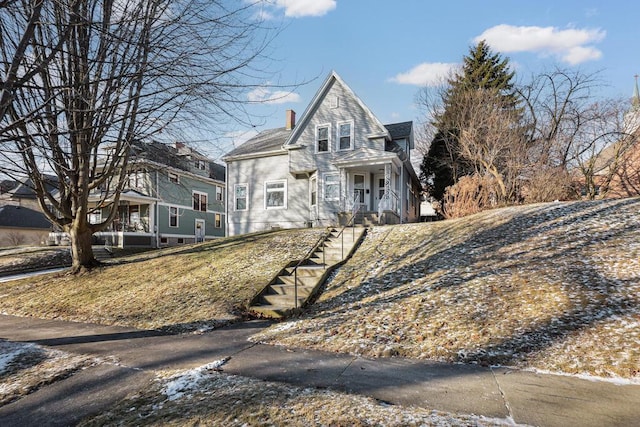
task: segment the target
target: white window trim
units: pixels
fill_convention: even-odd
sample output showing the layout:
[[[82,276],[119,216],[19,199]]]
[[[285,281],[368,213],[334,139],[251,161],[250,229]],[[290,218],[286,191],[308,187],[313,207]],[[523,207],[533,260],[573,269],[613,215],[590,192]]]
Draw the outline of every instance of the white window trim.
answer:
[[[169,227],[172,228],[179,228],[179,216],[180,218],[179,211],[179,207],[175,206],[169,206],[168,210],[169,216]],[[172,218],[171,210],[174,209],[176,210],[176,216],[175,214],[176,220],[176,224],[175,226],[171,225],[171,216]]]
[[[325,173],[323,176],[322,184],[323,194],[323,200],[328,201],[336,201],[340,200],[340,174],[338,173]],[[327,183],[327,177],[329,177],[330,176],[335,176],[337,179],[336,183],[338,186],[338,193],[336,197],[328,198],[326,193]]]
[[[312,207],[316,207],[318,204],[318,180],[316,175],[313,175],[310,179],[309,200],[309,205]],[[316,200],[314,205],[312,195],[314,191],[315,189]]]
[[[331,123],[327,123],[321,124],[316,125],[315,134],[315,153],[318,154],[330,153],[332,150],[332,128]],[[319,129],[327,127],[327,151],[318,151],[319,135]]]
[[[216,201],[223,201],[224,199],[224,188],[216,185],[215,188],[216,197]]]
[[[206,198],[205,210],[203,211],[199,209],[193,209],[194,211],[203,212],[207,212],[208,210],[209,199],[209,194],[206,192],[194,190],[192,192],[192,209],[193,207],[193,202],[195,199],[194,195],[198,194],[200,196],[205,196]],[[199,208],[200,206],[201,202],[200,204],[199,202]]]
[[[215,213],[214,216],[214,228],[222,228],[222,214],[218,213]]]
[[[269,180],[264,182],[264,209],[266,210],[287,209],[288,194],[288,189],[287,180]],[[270,206],[272,207],[267,206],[268,195],[267,188],[267,184],[273,184],[276,183],[284,183],[283,190],[276,190],[284,192],[283,197],[284,198],[283,202],[283,206]]]
[[[233,200],[234,204],[234,211],[245,211],[249,210],[249,184],[247,183],[240,183],[238,184],[234,184]],[[237,187],[246,187],[245,196],[246,201],[245,205],[245,209],[238,209],[237,206]]]
[[[336,147],[337,151],[346,151],[355,149],[354,138],[354,120],[344,120],[346,121],[341,121],[337,123],[337,136]],[[350,124],[350,144],[349,148],[340,148],[340,126],[344,124]]]

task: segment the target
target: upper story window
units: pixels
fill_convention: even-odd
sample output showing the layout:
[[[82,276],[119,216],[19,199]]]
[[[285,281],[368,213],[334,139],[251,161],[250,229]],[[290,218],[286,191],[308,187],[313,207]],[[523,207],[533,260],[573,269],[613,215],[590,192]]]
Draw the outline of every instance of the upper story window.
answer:
[[[346,122],[342,122],[338,123],[338,133],[339,143],[338,141],[339,150],[348,150],[353,149],[353,121]]]
[[[195,161],[195,168],[199,170],[206,170],[206,162],[203,160],[198,159],[196,160]]]
[[[222,201],[223,199],[223,188],[219,186],[216,186],[216,200],[218,201]]]
[[[324,200],[339,200],[340,194],[340,183],[339,174],[328,174],[324,176]]]
[[[202,192],[194,191],[193,194],[193,208],[195,211],[199,211],[206,212],[207,210],[207,194]]]
[[[265,181],[265,209],[270,209],[279,208],[286,209],[287,191],[287,180],[280,180],[276,181]]]
[[[145,182],[145,169],[138,169],[136,170],[132,170],[129,175],[128,180],[129,178],[129,188],[138,189],[143,189]]]
[[[248,184],[236,184],[234,187],[234,210],[239,211],[248,210]]]
[[[321,125],[317,126],[316,131],[316,153],[330,152],[330,125]]]
[[[169,172],[168,174],[168,178],[171,183],[179,184],[179,175],[175,173]]]

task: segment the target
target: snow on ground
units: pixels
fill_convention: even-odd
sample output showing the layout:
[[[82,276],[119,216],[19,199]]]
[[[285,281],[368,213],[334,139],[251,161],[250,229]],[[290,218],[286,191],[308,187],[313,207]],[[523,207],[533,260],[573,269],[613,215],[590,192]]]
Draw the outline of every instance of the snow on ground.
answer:
[[[460,415],[417,408],[410,408],[385,404],[370,398],[331,391],[297,387],[279,383],[220,373],[220,368],[226,360],[218,360],[205,365],[168,376],[159,376],[155,385],[107,412],[89,421],[89,425],[131,425],[223,425],[227,426],[272,425],[306,426],[311,425],[373,425],[396,426],[494,426],[515,425],[512,420],[493,419],[472,415]]]
[[[97,362],[88,356],[75,355],[55,350],[47,349],[34,344],[12,342],[0,340],[0,406],[15,400],[36,390],[40,387],[71,375],[74,371]]]
[[[577,375],[634,379],[640,377],[640,198],[591,202],[557,203],[499,209],[456,220],[388,227],[374,227],[352,259],[339,270],[315,305],[301,318],[272,328],[254,337],[256,341],[373,356],[400,356],[444,361],[516,366]]]

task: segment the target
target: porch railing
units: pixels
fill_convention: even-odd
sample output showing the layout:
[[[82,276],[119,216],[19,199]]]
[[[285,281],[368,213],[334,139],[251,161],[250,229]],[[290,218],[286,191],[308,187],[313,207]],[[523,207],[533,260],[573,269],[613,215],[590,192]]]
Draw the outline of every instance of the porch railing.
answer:
[[[379,221],[382,216],[382,213],[386,210],[391,211],[399,215],[400,213],[400,198],[393,190],[385,191],[385,192],[379,203],[378,208],[378,215]]]

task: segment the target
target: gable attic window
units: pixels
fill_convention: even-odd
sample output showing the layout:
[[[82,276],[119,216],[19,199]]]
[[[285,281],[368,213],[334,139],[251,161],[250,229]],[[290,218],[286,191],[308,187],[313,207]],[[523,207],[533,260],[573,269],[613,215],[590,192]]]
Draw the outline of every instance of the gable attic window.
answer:
[[[204,161],[199,159],[197,160],[195,160],[195,165],[196,169],[201,170],[206,170],[206,165]]]
[[[338,123],[339,141],[339,150],[348,150],[353,149],[353,121],[349,121],[343,122]]]
[[[287,180],[280,180],[276,181],[265,181],[265,209],[286,209],[287,191]]]
[[[194,191],[193,194],[193,210],[198,211],[206,212],[207,210],[207,193],[200,192],[198,191]]]
[[[316,129],[316,153],[330,152],[330,137],[329,139],[330,131],[330,125],[319,125]]]
[[[169,182],[176,184],[180,183],[179,182],[179,175],[171,172],[169,172],[168,175]]]

